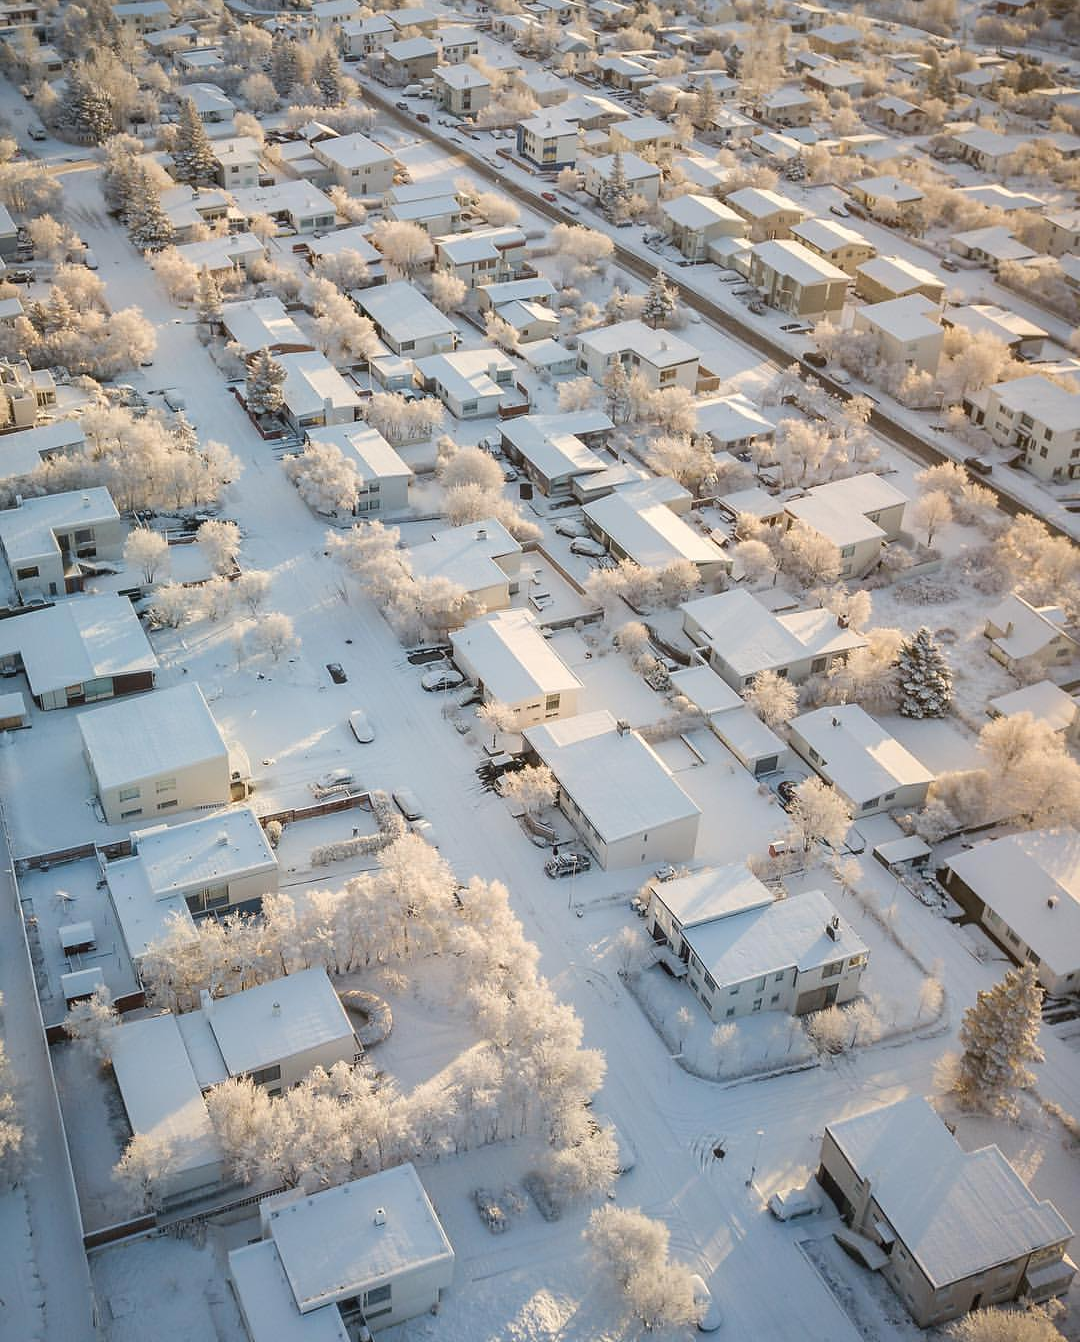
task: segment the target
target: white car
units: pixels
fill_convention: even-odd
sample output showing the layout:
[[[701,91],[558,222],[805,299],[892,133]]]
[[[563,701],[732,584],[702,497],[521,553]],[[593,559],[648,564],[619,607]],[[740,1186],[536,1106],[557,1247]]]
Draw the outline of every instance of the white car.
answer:
[[[444,691],[455,688],[464,683],[466,677],[455,668],[444,664],[425,673],[421,678],[421,686],[425,691],[434,692]]]
[[[170,388],[164,390],[162,394],[163,399],[167,407],[174,412],[181,412],[186,410],[186,401],[182,393],[175,389]]]
[[[371,743],[374,739],[374,731],[366,714],[363,709],[356,709],[349,714],[349,726],[352,733],[358,743]]]
[[[768,1201],[768,1209],[777,1220],[786,1221],[813,1214],[819,1210],[819,1203],[813,1194],[806,1188],[795,1188],[787,1191],[773,1194]]]
[[[354,785],[355,779],[352,771],[346,768],[335,768],[322,775],[317,781],[316,786],[321,791],[350,788]]]
[[[716,1332],[721,1326],[722,1318],[718,1307],[704,1279],[699,1274],[694,1274],[691,1279],[695,1305],[699,1312],[697,1326],[700,1332]]]
[[[844,369],[837,368],[828,370],[827,376],[838,385],[846,386],[851,383],[851,375]]]
[[[598,542],[586,537],[582,537],[572,540],[569,548],[572,554],[594,558],[602,558],[606,552],[604,547]]]

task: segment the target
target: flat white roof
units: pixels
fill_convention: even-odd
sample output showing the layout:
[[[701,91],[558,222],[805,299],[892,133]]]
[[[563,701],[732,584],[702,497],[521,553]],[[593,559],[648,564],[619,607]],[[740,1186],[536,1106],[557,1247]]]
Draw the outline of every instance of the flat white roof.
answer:
[[[711,721],[714,732],[733,754],[748,764],[775,757],[778,761],[789,748],[757,715],[749,706],[745,704],[714,716]]]
[[[16,507],[0,511],[0,542],[12,566],[21,561],[54,554],[59,551],[55,536],[55,531],[89,527],[119,521],[119,514],[107,488],[99,486],[86,489],[26,498]]]
[[[476,523],[444,528],[434,534],[431,541],[410,547],[408,552],[413,572],[424,577],[444,576],[472,592],[508,581],[506,573],[497,563],[497,559],[521,554],[521,546],[495,518],[489,518]]]
[[[211,271],[235,264],[244,256],[263,255],[265,250],[262,243],[253,234],[244,232],[176,246],[178,253],[198,269],[207,266]]]
[[[745,227],[746,220],[734,210],[711,197],[687,194],[661,203],[662,212],[676,224],[692,229],[704,228],[716,222],[730,222]]]
[[[766,902],[753,902],[745,909],[717,916],[684,931],[684,940],[719,987],[794,967],[803,972],[827,963],[867,953],[866,945],[842,918],[836,940],[825,930],[838,911],[821,891],[813,890]]]
[[[858,704],[826,706],[792,718],[790,728],[821,757],[815,766],[856,804],[879,798],[897,788],[930,783],[935,776]]]
[[[792,227],[792,235],[798,240],[811,247],[826,253],[847,246],[858,246],[873,249],[873,245],[864,235],[838,221],[815,218],[810,218]]]
[[[1020,688],[989,700],[989,707],[1002,716],[1013,716],[1023,712],[1030,713],[1036,720],[1044,722],[1057,732],[1068,729],[1076,719],[1079,707],[1075,699],[1051,681],[1044,680]]]
[[[314,256],[336,255],[346,251],[354,251],[373,268],[382,263],[382,255],[369,240],[369,225],[355,225],[328,234],[320,238],[310,238],[307,242],[309,252]]]
[[[360,478],[366,483],[377,480],[412,478],[413,472],[396,451],[374,427],[359,422],[350,424],[313,427],[307,435],[311,443],[328,443],[337,447],[356,465]]]
[[[671,683],[677,693],[686,697],[704,714],[709,716],[746,706],[737,692],[710,667],[699,665],[671,673]]]
[[[0,479],[29,473],[37,468],[46,457],[55,454],[80,450],[85,444],[85,434],[80,422],[76,420],[59,420],[4,435],[0,439]]]
[[[317,967],[272,980],[232,995],[214,999],[203,1008],[230,1076],[243,1075],[338,1040],[353,1040],[353,1032],[344,1009],[323,968]]]
[[[512,706],[534,698],[581,690],[581,682],[542,635],[534,615],[528,610],[508,610],[495,612],[472,621],[450,635],[455,654],[463,654],[495,699]]]
[[[434,73],[437,81],[452,89],[464,90],[491,87],[491,80],[480,71],[467,63],[436,68]],[[468,37],[467,42],[475,41],[475,37]],[[444,41],[444,47],[448,44]]]
[[[621,154],[624,176],[629,183],[649,180],[660,177],[660,168],[655,164],[651,164],[630,151]],[[587,159],[584,166],[604,180],[609,177],[615,158],[614,154],[610,154]]]
[[[457,328],[452,318],[442,313],[417,289],[407,281],[394,281],[356,294],[356,303],[374,322],[388,332],[397,344],[408,339],[420,340],[455,332]]]
[[[699,624],[710,644],[735,673],[745,677],[797,661],[865,646],[865,639],[850,629],[840,628],[834,615],[822,608],[776,617],[743,588],[685,602],[681,609]]]
[[[315,216],[327,216],[332,220],[336,213],[334,204],[323,192],[304,179],[284,180],[267,187],[246,187],[233,189],[234,198],[238,207],[248,216],[261,213],[275,214],[284,213],[301,220]]]
[[[631,351],[659,369],[699,360],[700,350],[667,330],[649,328],[642,321],[634,319],[591,330],[580,336],[580,345],[605,355]]]
[[[217,884],[247,873],[276,869],[277,859],[253,810],[246,805],[177,824],[157,826],[133,832],[132,838],[137,856],[145,871],[150,888],[158,898],[198,886]]]
[[[697,426],[698,432],[707,434],[719,443],[736,442],[749,437],[768,438],[775,434],[775,424],[762,415],[743,393],[734,393],[711,400],[699,400],[696,404]]]
[[[285,403],[291,412],[298,417],[317,414],[325,408],[328,400],[334,409],[345,407],[359,408],[361,400],[357,392],[319,350],[310,350],[280,355],[277,360],[285,371],[284,393]]]
[[[1080,834],[1070,827],[1020,833],[980,843],[948,859],[946,865],[982,899],[1057,976],[1067,976],[1080,968]]]
[[[80,713],[77,719],[85,750],[91,761],[99,786],[102,790],[150,778],[212,760],[220,760],[227,771],[228,750],[198,684],[187,683],[125,699]]]
[[[641,501],[616,489],[612,494],[585,505],[584,512],[618,547],[642,567],[659,567],[683,558],[700,566],[724,561],[725,555],[712,541],[692,528],[663,502]]]
[[[619,732],[615,717],[605,709],[525,729],[524,735],[604,841],[609,844],[656,827],[702,814],[652,748],[634,731]]]
[[[886,175],[862,180],[853,183],[851,189],[864,193],[868,198],[875,199],[887,198],[900,203],[912,203],[923,199],[923,193],[914,186],[891,175]]]
[[[338,1308],[328,1307],[301,1314],[298,1310],[275,1243],[269,1239],[230,1251],[228,1259],[230,1276],[252,1342],[349,1342],[349,1337]]]
[[[738,913],[771,905],[775,897],[744,863],[735,863],[663,882],[653,880],[651,887],[654,899],[663,904],[678,924],[684,929],[691,928]]]
[[[278,1206],[268,1214],[268,1227],[298,1309],[304,1314],[392,1280],[413,1269],[443,1265],[448,1285],[454,1261],[454,1252],[412,1164],[408,1163]],[[376,1224],[376,1211],[385,1213],[385,1223]]]
[[[797,214],[801,217],[806,216],[807,210],[797,202],[774,191],[752,187],[746,187],[732,193],[726,197],[726,203],[740,214],[751,218],[764,219],[780,212]]]
[[[354,133],[320,141],[313,147],[316,157],[346,169],[392,162],[394,157],[381,146],[359,133]]]
[[[870,1181],[872,1194],[895,1233],[937,1289],[1066,1239],[1073,1233],[1052,1203],[1038,1200],[995,1145],[966,1154],[925,1099],[913,1096],[851,1118],[828,1124],[826,1130],[857,1173]]]
[[[1043,376],[1037,374],[994,385],[992,389],[1001,404],[1014,411],[1032,414],[1038,423],[1054,430],[1069,431],[1080,427],[1080,394],[1070,392]],[[0,513],[0,520],[6,515]]]
[[[129,599],[113,594],[80,596],[47,608],[29,611],[0,623],[0,657],[20,654],[31,692],[36,696],[97,679],[157,671],[158,662]]]
[[[829,500],[834,506],[849,508],[864,515],[884,511],[892,507],[907,505],[908,496],[881,476],[873,472],[866,472],[811,487],[808,493],[813,497]]]
[[[648,143],[657,139],[673,138],[674,130],[671,124],[652,117],[631,117],[616,124],[612,129],[622,137],[633,143]]]

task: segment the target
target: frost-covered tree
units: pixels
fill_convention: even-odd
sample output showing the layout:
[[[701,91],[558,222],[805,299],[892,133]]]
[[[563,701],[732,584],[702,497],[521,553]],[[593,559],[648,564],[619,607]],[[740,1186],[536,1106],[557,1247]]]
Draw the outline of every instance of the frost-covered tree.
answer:
[[[145,527],[139,527],[130,531],[123,548],[123,557],[126,563],[140,569],[144,584],[149,585],[154,583],[158,574],[168,563],[169,547],[166,538],[160,533]]]
[[[804,851],[808,852],[815,842],[824,842],[836,850],[842,845],[851,823],[852,815],[849,806],[836,789],[816,777],[809,777],[796,787],[794,801],[788,814],[794,830],[802,841]]]
[[[520,222],[520,210],[516,203],[508,197],[498,192],[481,192],[474,199],[474,209],[493,227],[513,226]]]
[[[284,98],[289,94],[298,81],[300,71],[298,53],[298,46],[295,40],[282,30],[274,33],[271,57],[270,77],[277,93]]]
[[[246,607],[252,615],[257,614],[265,602],[272,584],[271,574],[265,570],[245,569],[237,578],[233,584],[237,600]]]
[[[348,513],[354,510],[359,490],[360,478],[356,464],[347,458],[336,444],[315,441],[307,444],[303,453],[286,459],[284,465],[286,475],[296,487],[302,499],[318,512],[326,514]]]
[[[782,571],[804,587],[826,585],[836,580],[840,573],[841,559],[838,547],[828,538],[801,520],[797,520],[784,532],[779,544],[779,566]]]
[[[168,1189],[168,1179],[179,1166],[174,1145],[167,1137],[146,1133],[137,1133],[129,1141],[119,1161],[113,1169],[113,1178],[127,1194],[139,1211],[156,1211],[161,1209]]]
[[[601,271],[614,255],[614,244],[612,239],[605,234],[587,227],[558,224],[551,230],[550,239],[556,265],[565,279],[573,278],[586,280]]]
[[[992,1306],[968,1314],[946,1326],[946,1335],[954,1342],[1064,1342],[1064,1338],[1046,1307],[1035,1305],[1022,1310]]]
[[[194,185],[203,185],[215,182],[217,165],[209,138],[192,99],[184,97],[180,104],[178,129],[172,156],[178,181]]]
[[[607,179],[602,183],[599,199],[602,210],[608,219],[615,221],[625,217],[627,204],[631,193],[627,179],[621,151],[616,150],[612,157],[611,167]]]
[[[431,297],[433,305],[445,314],[459,309],[466,301],[468,290],[464,281],[450,271],[444,270],[434,270],[431,279]]]
[[[177,582],[164,583],[156,592],[150,614],[152,620],[157,624],[170,628],[179,628],[191,619],[194,613],[195,605],[194,592]]]
[[[648,1218],[637,1208],[620,1208],[610,1205],[595,1210],[590,1216],[585,1234],[591,1253],[625,1295],[628,1307],[649,1331],[691,1323],[697,1317],[692,1278],[688,1268],[671,1260],[669,1256],[669,1231],[662,1222]]]
[[[316,65],[314,73],[314,80],[327,107],[339,107],[345,100],[344,87],[340,65],[336,52],[328,48],[322,55]]]
[[[558,793],[558,786],[550,769],[543,765],[527,766],[520,770],[504,775],[500,784],[501,794],[507,799],[520,805],[528,814],[535,814],[555,804]]]
[[[943,717],[952,703],[952,673],[948,663],[928,628],[923,626],[912,636],[903,641],[897,659],[899,690],[899,711],[901,715],[914,718]]]
[[[787,678],[782,678],[772,671],[758,672],[743,697],[767,726],[773,727],[790,721],[797,711],[798,695],[796,688]]]
[[[80,62],[67,66],[63,101],[57,118],[78,140],[97,145],[107,139],[117,128],[114,122],[112,107],[108,95],[85,64]]]
[[[224,575],[234,569],[241,546],[241,535],[239,527],[235,522],[211,519],[200,525],[196,533],[196,542],[210,567],[214,573]]]
[[[216,279],[205,265],[199,272],[198,285],[196,293],[196,303],[199,319],[203,324],[212,325],[221,319],[223,300],[221,290]]]
[[[128,206],[127,217],[129,237],[134,245],[142,251],[156,253],[169,246],[175,235],[175,231],[161,203],[160,192],[147,173],[137,174],[136,183]]]
[[[364,286],[369,279],[370,271],[368,263],[357,250],[346,248],[339,252],[325,255],[318,258],[315,265],[315,274],[320,278],[327,280],[345,293]]]
[[[706,482],[712,477],[715,459],[708,439],[682,434],[664,433],[652,438],[648,445],[645,456],[646,463],[656,474],[669,476],[687,488],[697,497],[703,493]],[[612,366],[621,368],[621,363]]]
[[[264,348],[252,359],[246,382],[246,399],[249,410],[256,416],[275,415],[284,403],[285,368],[273,358],[268,349]]]
[[[754,538],[748,538],[737,542],[732,551],[732,557],[741,569],[746,581],[753,586],[775,576],[778,563],[776,555],[764,541]]]
[[[678,289],[671,285],[661,271],[657,270],[649,285],[642,314],[642,320],[655,329],[658,325],[665,325],[677,314],[679,293]]]
[[[490,699],[480,705],[475,716],[490,729],[492,736],[492,749],[494,749],[500,732],[510,732],[516,729],[518,720],[516,709],[498,699]]]
[[[287,654],[295,652],[300,647],[300,641],[295,632],[292,619],[286,614],[279,612],[263,612],[252,624],[248,632],[246,641],[250,649],[256,653],[263,653],[271,657],[275,663]]]
[[[960,1031],[960,1041],[963,1047],[954,1085],[956,1095],[964,1105],[1008,1117],[1017,1113],[1016,1093],[1034,1085],[1035,1078],[1028,1064],[1043,1061],[1043,1054],[1037,1043],[1041,1020],[1043,993],[1034,964],[1027,962],[1009,971],[992,989],[979,991],[975,1004],[965,1012]]]
[[[437,473],[441,483],[448,490],[470,485],[475,485],[485,491],[498,491],[504,484],[502,470],[497,461],[488,453],[477,447],[467,446],[459,449],[440,463]]]
[[[410,278],[431,264],[434,253],[431,237],[419,225],[406,221],[382,220],[373,230],[372,241],[382,254],[387,264],[406,278]]]
[[[953,521],[954,515],[953,505],[948,493],[942,490],[930,490],[922,494],[911,507],[910,524],[917,529],[925,531],[927,545],[932,546],[934,536],[939,530]]]
[[[67,1034],[79,1042],[94,1059],[102,1063],[109,1060],[114,1031],[119,1022],[119,1015],[113,1003],[112,993],[105,984],[99,984],[90,996],[72,1005],[69,1009],[64,1021],[64,1027]]]

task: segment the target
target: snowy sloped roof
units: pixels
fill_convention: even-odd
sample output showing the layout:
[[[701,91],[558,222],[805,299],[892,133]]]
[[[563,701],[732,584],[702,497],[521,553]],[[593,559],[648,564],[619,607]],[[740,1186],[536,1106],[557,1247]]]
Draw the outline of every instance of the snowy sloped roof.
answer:
[[[430,541],[409,547],[409,557],[415,575],[429,577],[444,576],[470,592],[476,592],[508,581],[506,572],[497,561],[521,554],[521,546],[497,519],[487,518],[477,523],[444,528],[434,534]]]
[[[791,731],[819,755],[815,767],[854,803],[860,804],[902,787],[929,784],[935,776],[858,704],[830,705],[795,717],[790,722]]]
[[[701,400],[696,403],[697,427],[698,431],[709,435],[716,444],[734,443],[750,437],[771,438],[775,433],[775,425],[760,413],[749,399],[743,393],[734,393],[711,400]]]
[[[675,691],[688,699],[706,715],[718,714],[743,707],[744,702],[734,689],[727,684],[712,668],[704,665],[698,665],[671,673],[670,680]]]
[[[873,1197],[895,1233],[937,1290],[1070,1237],[1072,1231],[1052,1203],[1038,1200],[995,1145],[966,1154],[925,1099],[915,1096],[827,1126],[826,1130],[859,1176],[870,1180]]]
[[[684,602],[681,610],[699,624],[710,644],[735,673],[745,677],[797,661],[865,646],[865,639],[851,630],[839,627],[835,616],[821,608],[776,617],[742,588]]]
[[[606,468],[606,463],[572,431],[540,424],[539,420],[573,419],[569,416],[527,416],[505,422],[502,432],[505,439],[548,480],[557,480],[578,475],[598,473]]]
[[[297,418],[316,414],[325,408],[327,401],[334,408],[346,407],[359,408],[361,401],[355,389],[317,349],[281,355],[278,360],[286,375],[283,388],[285,405]]]
[[[626,554],[643,567],[662,566],[683,558],[699,566],[721,563],[725,557],[714,542],[693,529],[662,502],[639,502],[620,489],[584,506],[585,515]]]
[[[84,596],[0,622],[0,656],[20,655],[32,695],[38,696],[100,678],[155,672],[159,664],[129,599],[110,593]]]
[[[754,244],[753,255],[765,266],[776,273],[789,278],[803,286],[808,286],[825,283],[847,282],[849,278],[845,272],[799,243],[788,239],[773,239]]]
[[[944,288],[942,281],[930,271],[903,258],[878,256],[863,263],[856,268],[856,276],[862,276],[882,285],[897,295],[908,293],[920,287]]]
[[[230,338],[238,344],[246,354],[287,345],[311,348],[311,343],[289,315],[280,299],[275,296],[222,304],[221,321]]]
[[[411,480],[413,476],[412,470],[378,430],[371,426],[359,422],[342,425],[316,426],[309,431],[308,438],[312,443],[326,443],[338,447],[346,457],[356,465],[360,478],[366,483],[378,480],[405,478]]]
[[[472,621],[451,635],[455,655],[465,657],[492,697],[511,706],[546,696],[581,690],[581,682],[539,631],[535,617],[527,610],[497,611]]]
[[[988,626],[1005,631],[1002,637],[993,637],[992,642],[1011,660],[1030,656],[1041,651],[1053,640],[1060,637],[1071,638],[1065,628],[1066,618],[1063,610],[1057,606],[1035,607],[1014,592],[1004,598],[988,615]]]
[[[394,340],[423,339],[454,332],[457,328],[452,318],[442,313],[422,294],[406,281],[395,281],[355,295],[358,306],[381,328],[387,331]]]
[[[1044,680],[1036,683],[1024,686],[988,701],[988,708],[993,711],[993,715],[1009,717],[1025,712],[1030,713],[1036,720],[1047,723],[1054,731],[1066,731],[1076,720],[1080,706],[1071,695],[1049,680]]]
[[[749,910],[770,906],[776,898],[749,869],[744,863],[735,863],[662,882],[653,880],[650,887],[656,901],[663,904],[683,929],[693,928]]]

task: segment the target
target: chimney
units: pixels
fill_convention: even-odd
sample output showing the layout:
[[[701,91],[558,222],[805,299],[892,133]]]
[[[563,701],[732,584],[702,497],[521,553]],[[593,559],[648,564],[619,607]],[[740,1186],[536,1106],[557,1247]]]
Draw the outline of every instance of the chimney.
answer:
[[[478,541],[483,541],[487,539],[487,531],[485,527],[478,527],[475,534],[475,539]]]
[[[281,1008],[279,1003],[275,1001],[272,1005],[272,1015],[275,1017],[280,1017],[281,1013]]]
[[[616,728],[619,735],[622,736],[629,734],[630,730],[631,730],[629,722],[625,720],[618,720],[616,724]]]
[[[374,1212],[373,1221],[376,1226],[385,1226],[387,1218],[385,1208],[381,1207],[377,1207]]]
[[[841,724],[839,719],[834,715],[831,720],[832,727],[839,727]]]
[[[82,497],[82,507],[85,509],[89,509],[91,506],[91,501],[89,495],[85,494]]]
[[[1048,908],[1053,909],[1057,907],[1060,898],[1056,895],[1052,895],[1047,898],[1046,902]]]
[[[227,847],[229,843],[228,833],[223,830],[217,836],[217,842],[218,846]]]
[[[831,920],[827,923],[825,929],[826,933],[834,942],[839,940],[840,934],[840,921],[838,915],[834,915]]]

